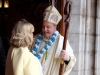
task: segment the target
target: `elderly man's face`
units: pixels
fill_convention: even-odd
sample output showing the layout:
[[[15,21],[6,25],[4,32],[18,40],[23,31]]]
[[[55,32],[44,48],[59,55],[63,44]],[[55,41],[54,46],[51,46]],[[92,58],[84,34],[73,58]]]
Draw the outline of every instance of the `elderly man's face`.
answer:
[[[56,26],[49,22],[45,21],[43,21],[43,25],[42,28],[43,34],[46,38],[50,38],[55,31],[56,30]]]

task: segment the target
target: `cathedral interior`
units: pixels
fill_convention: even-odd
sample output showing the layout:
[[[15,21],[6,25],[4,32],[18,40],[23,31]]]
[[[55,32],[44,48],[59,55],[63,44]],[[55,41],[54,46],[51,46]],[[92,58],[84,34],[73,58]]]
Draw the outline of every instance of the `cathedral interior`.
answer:
[[[63,16],[63,9],[66,2],[66,1],[70,1],[71,3],[71,17],[68,34],[68,38],[69,42],[73,49],[76,57],[77,58],[77,62],[70,75],[100,75],[100,57],[99,59],[100,51],[100,15],[100,0],[0,0],[0,36],[2,37],[5,50],[7,56],[7,52],[9,47],[9,37],[10,39],[12,29],[15,23],[19,20],[23,18],[28,20],[29,21],[35,26],[35,30],[34,34],[36,34],[41,31],[41,26],[42,22],[43,14],[44,9],[51,4],[55,5]],[[58,29],[61,33],[63,30],[63,25],[62,25],[64,22],[64,17],[61,23],[58,28]],[[5,1],[8,1],[8,7],[5,6]]]

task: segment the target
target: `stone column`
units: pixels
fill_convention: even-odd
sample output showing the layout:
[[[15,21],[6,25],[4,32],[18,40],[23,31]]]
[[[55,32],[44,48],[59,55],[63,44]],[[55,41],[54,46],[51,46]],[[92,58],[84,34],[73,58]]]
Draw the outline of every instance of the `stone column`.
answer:
[[[97,0],[97,11],[96,24],[96,38],[95,51],[95,75],[100,75],[100,0]]]
[[[72,48],[73,48],[75,56],[76,56],[77,60],[76,64],[73,69],[71,73],[69,74],[72,75],[84,75],[84,61],[85,63],[84,58],[85,43],[85,27],[86,21],[85,23],[86,15],[86,0],[70,0],[72,3],[72,7],[71,20],[69,28],[69,32],[68,39]]]
[[[94,75],[94,71],[95,61],[94,63],[95,59],[95,34],[96,30],[95,32],[96,28],[96,18],[95,20],[96,13],[95,15],[96,11],[96,7],[95,2],[97,0],[87,0],[86,9],[87,9],[86,12],[87,13],[86,16],[86,23],[85,27],[86,25],[85,30],[86,28],[85,33],[85,39],[86,37],[85,42],[86,40],[85,45],[85,51],[84,49],[85,53],[84,57],[85,61],[84,63],[85,69],[85,74],[83,75]]]
[[[95,38],[96,24],[95,13],[96,7],[95,3],[96,5],[96,0],[70,0],[72,3],[72,10],[71,21],[69,29],[69,33],[68,37],[70,38],[68,38],[71,45],[74,51],[75,55],[77,59],[77,62],[70,75],[94,75],[94,70],[95,62],[94,64],[95,58]]]

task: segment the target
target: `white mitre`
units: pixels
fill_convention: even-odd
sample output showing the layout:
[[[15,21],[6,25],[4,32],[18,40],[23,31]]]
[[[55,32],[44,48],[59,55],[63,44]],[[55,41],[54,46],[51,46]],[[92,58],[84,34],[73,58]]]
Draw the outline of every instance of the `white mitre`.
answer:
[[[62,18],[61,14],[60,14],[56,8],[52,5],[48,7],[47,7],[44,12],[43,15],[44,16],[43,20],[47,21],[56,25],[57,25]]]

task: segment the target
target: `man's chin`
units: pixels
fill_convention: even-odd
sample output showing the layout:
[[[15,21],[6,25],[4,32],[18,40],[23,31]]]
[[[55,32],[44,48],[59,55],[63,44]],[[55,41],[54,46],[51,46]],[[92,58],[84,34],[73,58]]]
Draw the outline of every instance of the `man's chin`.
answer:
[[[47,35],[44,35],[45,38],[51,38]]]

